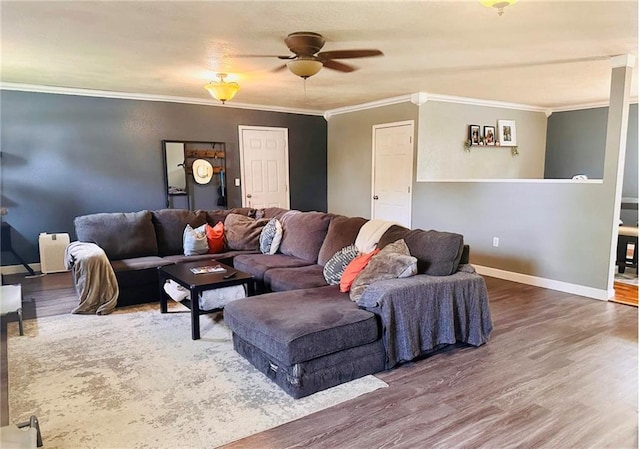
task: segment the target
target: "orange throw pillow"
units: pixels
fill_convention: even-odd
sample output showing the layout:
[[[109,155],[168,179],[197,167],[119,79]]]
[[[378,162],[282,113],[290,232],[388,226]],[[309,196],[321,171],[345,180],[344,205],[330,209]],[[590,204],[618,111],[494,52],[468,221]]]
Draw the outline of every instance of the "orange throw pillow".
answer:
[[[206,225],[205,230],[209,249],[208,253],[220,253],[224,252],[224,226],[222,221],[220,221],[214,226]]]
[[[362,254],[353,259],[346,267],[340,280],[340,291],[344,293],[349,292],[352,284],[358,275],[367,265],[373,256],[380,252],[380,249],[376,249],[371,252],[366,254]]]

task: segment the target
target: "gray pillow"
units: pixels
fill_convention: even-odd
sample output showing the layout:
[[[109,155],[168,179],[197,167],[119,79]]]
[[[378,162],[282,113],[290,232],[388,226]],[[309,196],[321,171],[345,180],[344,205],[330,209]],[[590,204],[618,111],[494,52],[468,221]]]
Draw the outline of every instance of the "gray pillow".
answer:
[[[260,235],[260,251],[264,254],[268,254],[272,255],[276,253],[280,245],[283,233],[282,225],[276,218],[272,218],[264,227]]]
[[[417,273],[417,258],[410,255],[409,250],[405,242],[401,239],[384,247],[379,253],[372,257],[368,264],[356,278],[351,286],[350,295],[350,299],[355,302],[359,300],[364,293],[368,285],[380,280],[407,277],[411,276]]]
[[[325,264],[323,270],[323,274],[327,283],[330,285],[335,285],[339,284],[343,273],[346,267],[353,259],[359,255],[358,249],[352,244],[337,251]]]
[[[191,225],[187,224],[183,233],[183,250],[185,256],[199,255],[208,253],[209,248],[205,230],[206,224],[195,229],[191,227]]]

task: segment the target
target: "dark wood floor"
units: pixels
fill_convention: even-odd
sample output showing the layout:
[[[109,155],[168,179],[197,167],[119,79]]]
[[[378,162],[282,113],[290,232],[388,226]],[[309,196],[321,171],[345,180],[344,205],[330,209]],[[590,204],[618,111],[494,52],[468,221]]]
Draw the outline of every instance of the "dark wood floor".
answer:
[[[638,360],[637,341],[638,331],[637,308],[619,304],[588,299],[569,294],[487,277],[494,331],[488,344],[478,348],[459,348],[379,374],[389,387],[228,445],[229,448],[377,448],[388,447],[495,448],[518,447],[570,448],[638,448]],[[68,313],[77,302],[68,274],[57,274],[23,281],[25,302],[25,316],[30,317]],[[6,346],[3,346],[2,371],[6,374]],[[6,408],[6,393],[1,401]],[[5,282],[16,282],[11,278],[5,278]],[[2,389],[7,385],[4,377]]]

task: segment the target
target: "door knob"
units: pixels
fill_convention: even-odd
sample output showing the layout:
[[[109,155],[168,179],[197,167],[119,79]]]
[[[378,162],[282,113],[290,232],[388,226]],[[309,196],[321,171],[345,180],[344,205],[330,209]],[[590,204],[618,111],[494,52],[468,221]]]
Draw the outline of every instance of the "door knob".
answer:
[[[379,199],[377,195],[374,195],[373,198],[374,200],[378,200]]]
[[[248,198],[252,198],[252,195],[251,194],[247,194],[246,197]]]

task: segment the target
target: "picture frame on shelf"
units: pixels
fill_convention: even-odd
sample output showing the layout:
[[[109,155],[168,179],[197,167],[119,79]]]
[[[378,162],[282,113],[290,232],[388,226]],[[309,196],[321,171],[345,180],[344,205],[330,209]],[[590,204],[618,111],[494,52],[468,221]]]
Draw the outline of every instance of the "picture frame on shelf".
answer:
[[[516,122],[513,120],[498,120],[498,140],[501,146],[517,146],[517,141]]]
[[[482,141],[482,137],[480,131],[480,125],[469,125],[469,140],[471,143],[471,145],[480,145]]]
[[[496,142],[495,131],[495,127],[493,126],[484,126],[483,131],[485,145],[492,146],[494,146]]]

